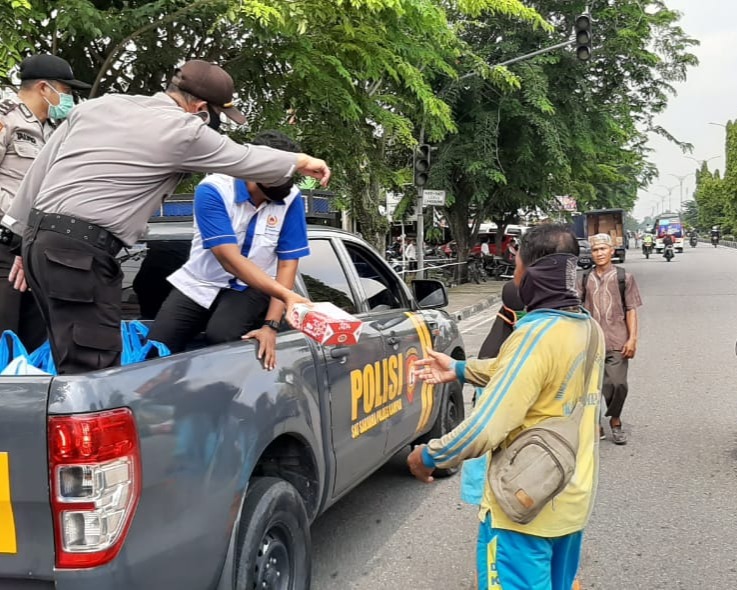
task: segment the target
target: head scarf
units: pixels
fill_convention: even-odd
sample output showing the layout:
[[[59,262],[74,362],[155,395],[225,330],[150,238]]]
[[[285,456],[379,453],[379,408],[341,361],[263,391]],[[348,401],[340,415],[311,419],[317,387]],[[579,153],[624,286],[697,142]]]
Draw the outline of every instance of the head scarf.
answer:
[[[576,285],[577,281],[577,258],[574,254],[558,253],[541,258],[527,267],[519,288],[520,297],[529,312],[539,309],[561,309],[569,307],[577,307],[581,305]]]

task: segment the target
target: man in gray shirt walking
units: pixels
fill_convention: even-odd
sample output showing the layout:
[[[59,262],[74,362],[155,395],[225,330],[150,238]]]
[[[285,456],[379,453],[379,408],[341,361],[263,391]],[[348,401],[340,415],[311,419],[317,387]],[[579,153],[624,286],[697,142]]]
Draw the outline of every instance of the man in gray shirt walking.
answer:
[[[175,189],[185,174],[193,172],[217,172],[254,180],[268,186],[285,184],[296,171],[327,183],[331,172],[324,161],[302,154],[281,151],[262,146],[239,145],[215,131],[221,112],[240,125],[246,118],[232,106],[234,87],[232,78],[218,66],[194,59],[177,71],[165,93],[150,96],[108,95],[79,105],[49,141],[29,171],[1,224],[23,237],[22,261],[16,258],[16,275],[26,278],[40,306],[50,337],[54,359],[59,374],[72,374],[118,365],[122,346],[120,334],[122,273],[115,257],[122,247],[132,245],[146,232],[148,218]],[[250,285],[285,302],[288,308],[303,299],[269,277],[247,260]]]

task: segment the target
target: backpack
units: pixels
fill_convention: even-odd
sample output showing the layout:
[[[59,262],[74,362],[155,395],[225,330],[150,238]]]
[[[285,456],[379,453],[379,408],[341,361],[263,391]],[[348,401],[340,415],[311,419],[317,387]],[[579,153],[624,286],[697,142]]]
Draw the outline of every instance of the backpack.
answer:
[[[590,319],[587,355],[585,363],[584,388],[570,416],[547,418],[532,427],[522,431],[506,448],[493,450],[491,457],[491,467],[488,475],[490,485],[499,506],[512,521],[521,524],[528,524],[542,511],[545,506],[567,487],[576,469],[580,425],[584,410],[584,400],[589,390],[589,384],[599,345],[599,327]]]
[[[620,266],[616,267],[618,285],[622,304],[622,309],[625,314],[627,310],[625,292],[626,294],[626,272],[624,268]],[[587,285],[590,274],[594,269],[592,268],[585,271],[582,276],[582,289],[581,304],[585,303],[586,299]]]

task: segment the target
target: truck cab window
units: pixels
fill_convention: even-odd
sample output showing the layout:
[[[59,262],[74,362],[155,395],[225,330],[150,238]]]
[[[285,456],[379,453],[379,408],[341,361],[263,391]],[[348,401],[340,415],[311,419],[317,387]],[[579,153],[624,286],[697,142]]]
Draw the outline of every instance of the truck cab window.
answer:
[[[312,239],[310,243],[310,255],[300,260],[299,271],[306,288],[308,297],[314,302],[330,302],[346,311],[352,314],[357,312],[357,307],[344,270],[330,240],[324,239]]]
[[[376,311],[408,307],[395,279],[388,271],[385,264],[367,249],[355,244],[346,242],[345,245],[355,268],[367,299],[369,310]]]

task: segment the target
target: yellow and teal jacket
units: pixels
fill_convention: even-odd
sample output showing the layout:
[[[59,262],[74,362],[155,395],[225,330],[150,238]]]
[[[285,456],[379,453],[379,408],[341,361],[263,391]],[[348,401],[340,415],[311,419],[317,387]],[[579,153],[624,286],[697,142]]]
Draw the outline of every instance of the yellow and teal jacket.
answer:
[[[579,313],[542,309],[531,312],[518,322],[515,330],[502,347],[497,358],[457,363],[456,370],[460,378],[485,389],[471,415],[455,429],[440,439],[431,440],[423,452],[423,461],[427,467],[447,468],[457,466],[467,459],[481,456],[509,443],[524,430],[532,427],[547,418],[569,415],[582,396],[585,408],[580,427],[576,470],[568,486],[529,524],[523,525],[511,521],[497,504],[487,480],[479,515],[482,521],[490,511],[494,527],[550,538],[578,532],[587,524],[594,502],[598,471],[598,415],[605,354],[604,338],[600,328],[586,311]],[[598,348],[588,384],[584,384],[590,330],[595,330],[598,338]]]

